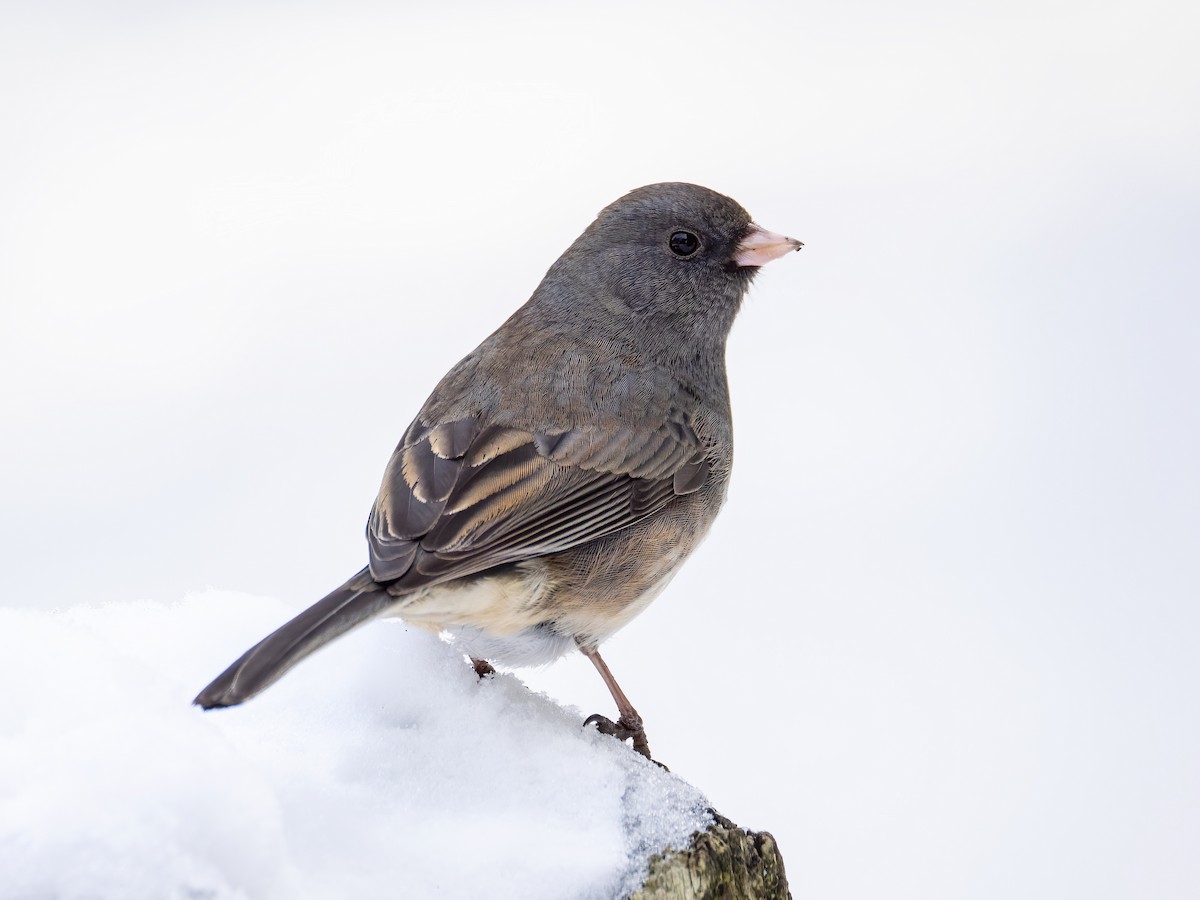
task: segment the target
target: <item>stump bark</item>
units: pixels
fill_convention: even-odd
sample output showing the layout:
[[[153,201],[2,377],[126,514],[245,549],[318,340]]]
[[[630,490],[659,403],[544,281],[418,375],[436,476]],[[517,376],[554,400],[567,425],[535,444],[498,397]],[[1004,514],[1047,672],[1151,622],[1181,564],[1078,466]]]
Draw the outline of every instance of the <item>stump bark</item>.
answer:
[[[694,833],[688,848],[652,857],[648,875],[642,887],[630,896],[628,900],[791,900],[781,854],[773,837],[769,833],[744,830],[711,809],[714,821],[706,831]]]

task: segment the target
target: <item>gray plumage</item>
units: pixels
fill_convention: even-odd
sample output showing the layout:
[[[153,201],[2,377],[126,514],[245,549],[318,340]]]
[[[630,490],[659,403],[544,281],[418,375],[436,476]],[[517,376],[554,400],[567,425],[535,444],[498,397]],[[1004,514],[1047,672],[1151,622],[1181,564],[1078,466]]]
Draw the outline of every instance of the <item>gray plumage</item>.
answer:
[[[206,708],[237,704],[259,692],[307,654],[360,623],[387,612],[414,624],[455,634],[471,657],[515,664],[548,661],[577,645],[593,659],[623,709],[619,733],[648,755],[639,720],[595,652],[598,645],[645,607],[704,536],[724,501],[734,448],[724,354],[728,332],[758,265],[801,245],[756,227],[738,203],[703,187],[674,183],[641,187],[607,207],[550,269],[530,300],[442,379],[395,449],[367,526],[369,566],[255,646],[201,692],[194,702]]]

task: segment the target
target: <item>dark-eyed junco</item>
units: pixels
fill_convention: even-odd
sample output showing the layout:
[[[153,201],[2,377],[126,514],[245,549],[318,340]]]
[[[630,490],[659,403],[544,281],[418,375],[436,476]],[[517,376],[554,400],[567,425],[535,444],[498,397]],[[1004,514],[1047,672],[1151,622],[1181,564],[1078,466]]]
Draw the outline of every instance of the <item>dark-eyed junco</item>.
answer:
[[[340,587],[252,647],[199,694],[194,702],[207,709],[238,704],[256,694],[321,645],[377,615],[388,614],[455,637],[483,675],[490,660],[509,665],[544,664],[577,647],[596,665],[617,703],[619,720],[589,719],[650,756],[641,719],[613,678],[596,648],[649,604],[705,535],[725,499],[732,458],[732,428],[725,362],[726,337],[757,268],[801,246],[800,242],[759,228],[736,202],[709,189],[679,182],[640,187],[608,206],[549,270],[531,298],[440,381],[392,455],[367,526],[369,564]]]

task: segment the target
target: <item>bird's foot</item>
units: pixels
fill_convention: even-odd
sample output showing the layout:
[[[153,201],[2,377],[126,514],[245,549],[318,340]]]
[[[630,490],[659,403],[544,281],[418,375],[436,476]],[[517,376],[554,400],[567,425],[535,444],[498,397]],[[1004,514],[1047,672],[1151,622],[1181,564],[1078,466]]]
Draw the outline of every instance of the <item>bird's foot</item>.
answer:
[[[584,726],[594,724],[601,733],[613,736],[623,742],[632,738],[634,750],[648,759],[652,759],[647,737],[640,717],[621,715],[616,722],[600,714],[594,714],[585,719]]]
[[[480,679],[490,675],[496,675],[496,670],[487,660],[470,657],[471,662],[475,672]]]

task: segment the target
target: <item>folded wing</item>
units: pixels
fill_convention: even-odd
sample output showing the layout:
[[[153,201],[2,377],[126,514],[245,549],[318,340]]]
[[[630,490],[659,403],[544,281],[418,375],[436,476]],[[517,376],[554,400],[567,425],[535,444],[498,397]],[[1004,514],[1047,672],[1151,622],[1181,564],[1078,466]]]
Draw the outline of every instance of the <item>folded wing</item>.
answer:
[[[375,580],[413,588],[475,573],[504,564],[567,550],[629,526],[665,507],[673,498],[699,490],[710,471],[706,449],[687,423],[672,417],[657,427],[580,428],[553,434],[480,424],[473,418],[430,426],[414,423],[392,457],[367,527],[371,574]]]

